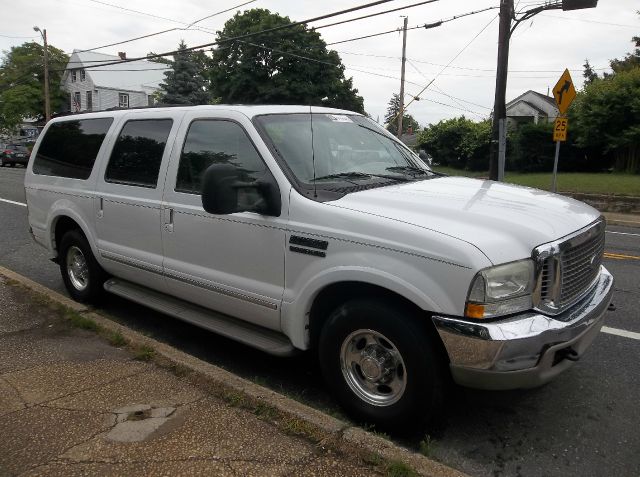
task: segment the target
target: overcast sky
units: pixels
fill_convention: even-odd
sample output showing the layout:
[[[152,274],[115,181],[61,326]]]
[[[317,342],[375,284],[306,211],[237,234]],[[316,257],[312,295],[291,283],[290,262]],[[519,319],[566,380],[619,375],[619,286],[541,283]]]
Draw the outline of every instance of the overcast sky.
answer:
[[[498,30],[498,10],[495,9],[446,23],[438,28],[409,30],[407,39],[406,94],[415,96],[434,76],[439,75],[432,85],[408,110],[423,125],[463,114],[477,120],[488,115],[493,104]],[[566,12],[559,10],[545,12],[519,25],[511,40],[507,101],[530,89],[546,94],[566,67],[570,69],[576,86],[582,86],[582,65],[587,57],[599,74],[608,70],[608,59],[622,57],[633,49],[631,37],[640,34],[640,0],[600,0],[596,9]],[[243,0],[205,2],[193,0],[31,0],[27,2],[0,0],[0,49],[6,50],[31,38],[41,41],[33,26],[46,28],[50,44],[69,52],[74,49],[85,49],[184,25],[211,14],[241,4]],[[402,39],[400,32],[329,47],[338,51],[356,87],[364,98],[366,111],[382,120],[391,94],[399,92]],[[329,43],[398,28],[402,25],[401,15],[408,15],[410,27],[433,22],[471,11],[499,5],[499,0],[440,0],[433,3],[342,25],[319,30],[324,40]],[[372,0],[258,0],[239,9],[264,8],[297,21],[367,3]],[[97,51],[109,54],[125,51],[129,57],[142,56],[150,51],[161,52],[174,50],[181,38],[190,46],[212,42],[215,37],[213,33],[201,31],[175,31],[169,33]],[[317,26],[348,18],[416,3],[421,0],[397,0],[311,25]],[[234,10],[203,21],[197,25],[215,33],[233,16]],[[531,0],[516,0],[518,11],[541,2]],[[118,6],[143,12],[149,15],[121,10]],[[458,54],[449,67],[442,69]]]

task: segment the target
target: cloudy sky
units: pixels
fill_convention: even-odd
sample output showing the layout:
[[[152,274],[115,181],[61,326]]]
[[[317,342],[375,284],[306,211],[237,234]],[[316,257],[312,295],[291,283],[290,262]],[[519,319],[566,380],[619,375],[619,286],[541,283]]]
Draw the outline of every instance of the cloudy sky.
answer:
[[[423,125],[463,114],[476,120],[488,116],[493,103],[498,29],[497,8],[443,24],[439,28],[410,30],[407,38],[406,94],[415,96],[433,77],[438,77],[424,94],[409,107],[409,112]],[[577,86],[582,85],[582,66],[586,57],[598,72],[608,71],[608,59],[622,57],[632,50],[631,36],[640,35],[640,2],[636,0],[600,0],[596,9],[566,12],[559,10],[545,12],[518,26],[511,41],[507,100],[511,99],[530,89],[546,94],[565,68],[569,68]],[[32,0],[28,2],[0,1],[0,50],[6,50],[32,38],[40,42],[40,36],[31,29],[35,25],[46,28],[50,44],[69,52],[75,49],[86,49],[188,24],[219,11],[233,7],[248,0],[232,0],[205,2],[192,0]],[[365,108],[374,118],[383,116],[392,93],[399,92],[402,39],[399,32],[373,38],[334,45],[365,102]],[[465,13],[499,5],[499,0],[440,0],[433,3],[354,22],[319,30],[325,41],[331,43],[401,27],[404,15],[408,16],[410,27],[431,23]],[[213,42],[215,34],[233,14],[235,10],[201,21],[197,26],[205,30],[183,30],[100,50],[110,55],[124,50],[129,57],[142,56],[150,51],[161,52],[174,50],[181,38],[190,46]],[[257,0],[238,9],[265,8],[297,21],[367,3],[367,0]],[[421,0],[397,0],[329,20],[314,22],[314,26],[416,3]],[[532,0],[516,0],[518,12],[542,2]]]

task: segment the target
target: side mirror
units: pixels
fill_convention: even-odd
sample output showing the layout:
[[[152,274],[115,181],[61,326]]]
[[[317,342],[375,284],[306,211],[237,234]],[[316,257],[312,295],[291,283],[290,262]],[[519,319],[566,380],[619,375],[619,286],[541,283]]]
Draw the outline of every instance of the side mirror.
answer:
[[[244,182],[240,180],[240,172],[238,168],[229,164],[213,164],[205,170],[201,197],[204,210],[211,214],[224,215],[240,212],[254,212],[264,215],[279,216],[281,211],[281,202],[279,189],[273,177],[267,172],[265,175],[266,179]]]

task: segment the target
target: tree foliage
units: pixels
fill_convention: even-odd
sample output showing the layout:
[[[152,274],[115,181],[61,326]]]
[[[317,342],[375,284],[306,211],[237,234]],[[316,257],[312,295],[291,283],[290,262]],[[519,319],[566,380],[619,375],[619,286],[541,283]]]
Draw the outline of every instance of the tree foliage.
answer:
[[[5,52],[0,65],[0,129],[10,131],[20,124],[24,118],[44,119],[45,112],[44,89],[44,47],[36,42],[26,42]],[[48,44],[49,84],[51,112],[60,111],[62,105],[68,103],[68,96],[60,87],[63,71],[67,64],[69,57],[61,50]]]
[[[418,137],[418,145],[427,151],[433,158],[434,162],[444,166],[448,166],[461,169],[478,170],[487,170],[489,162],[489,150],[491,134],[491,125],[489,121],[475,122],[463,116],[441,121],[436,124],[430,124]]]
[[[204,52],[200,51],[196,52],[188,51],[185,43],[182,40],[172,62],[170,62],[172,69],[165,73],[165,81],[161,86],[163,93],[161,97],[161,102],[168,104],[178,104],[193,105],[206,104],[210,103],[210,94],[208,90],[207,70],[209,59]]]
[[[394,93],[388,104],[387,111],[385,115],[385,121],[386,127],[393,135],[397,135],[398,127],[398,118],[400,107],[400,96]],[[420,126],[416,120],[409,114],[405,112],[403,115],[403,134],[406,134],[410,129],[415,132],[418,132]]]
[[[253,9],[237,14],[225,23],[223,30],[217,33],[218,46],[212,53],[212,67],[210,71],[211,87],[214,96],[224,103],[265,104],[310,104],[337,107],[364,113],[363,99],[354,88],[352,78],[347,79],[344,75],[345,68],[337,52],[327,49],[326,44],[317,32],[302,25],[241,40],[223,42],[224,39],[291,24],[291,20],[264,9]]]

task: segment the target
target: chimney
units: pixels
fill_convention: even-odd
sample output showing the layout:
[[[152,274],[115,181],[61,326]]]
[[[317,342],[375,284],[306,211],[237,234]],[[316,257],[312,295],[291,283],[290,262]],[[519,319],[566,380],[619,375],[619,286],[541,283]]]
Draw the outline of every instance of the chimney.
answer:
[[[118,56],[119,56],[121,60],[126,60],[126,52],[118,52]]]

